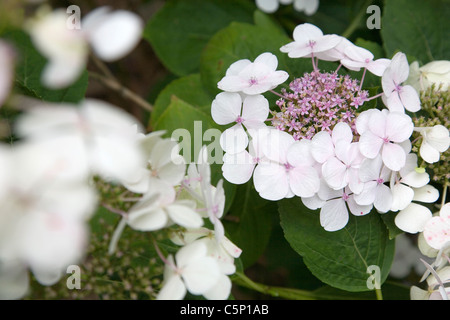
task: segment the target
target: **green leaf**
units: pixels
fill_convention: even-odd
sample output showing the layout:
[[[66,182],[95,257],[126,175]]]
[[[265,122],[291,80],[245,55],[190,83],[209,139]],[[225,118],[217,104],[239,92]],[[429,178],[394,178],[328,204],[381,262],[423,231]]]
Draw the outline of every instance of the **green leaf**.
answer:
[[[450,30],[447,22],[450,15],[450,7],[448,1],[444,0],[386,0],[382,19],[381,34],[388,57],[390,58],[398,51],[403,52],[409,56],[413,56],[423,64],[435,60],[448,59],[448,54],[450,51]]]
[[[172,0],[166,2],[164,6],[153,16],[146,26],[144,33],[144,38],[150,42],[158,57],[166,67],[173,73],[180,76],[186,75],[198,71],[200,60],[200,53],[208,41],[217,31],[226,26],[233,21],[242,21],[246,22],[251,21],[254,7],[251,3],[237,0]]]
[[[318,212],[309,210],[303,205],[301,199],[295,198],[283,200],[279,204],[281,223],[286,239],[297,253],[303,257],[305,263],[312,273],[323,282],[338,289],[355,292],[371,290],[367,285],[370,274],[367,273],[367,267],[374,265],[380,267],[380,284],[385,281],[389,273],[394,254],[395,242],[389,239],[388,232],[384,224],[378,214],[374,212],[364,216],[356,217],[351,214],[348,224],[343,229],[333,232],[325,231],[320,225]]]
[[[262,255],[265,250],[271,235],[273,215],[275,215],[277,211],[276,203],[265,200],[260,197],[254,188],[252,181],[245,184],[237,186],[236,195],[228,214],[224,221],[224,226],[231,240],[239,247],[243,250],[240,257],[245,269],[255,263],[258,258]]]
[[[41,75],[47,61],[34,47],[30,38],[27,34],[22,31],[10,31],[5,34],[5,38],[12,42],[18,52],[18,61],[16,69],[16,89],[24,94],[44,101],[55,102],[61,102],[76,103],[84,98],[88,84],[88,74],[85,70],[78,80],[68,87],[63,89],[55,90],[45,87],[41,82]]]
[[[199,110],[209,115],[212,101],[211,96],[203,89],[199,74],[193,74],[176,79],[169,83],[159,94],[154,104],[154,109],[151,115],[151,126],[154,126],[160,117],[171,103],[172,95],[192,105]]]

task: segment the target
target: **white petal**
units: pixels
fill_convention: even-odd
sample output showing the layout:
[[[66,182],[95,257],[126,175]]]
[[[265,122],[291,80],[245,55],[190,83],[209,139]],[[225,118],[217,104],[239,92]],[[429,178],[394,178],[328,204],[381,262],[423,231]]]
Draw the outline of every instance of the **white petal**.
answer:
[[[316,134],[312,139],[311,148],[311,153],[315,160],[320,163],[324,163],[328,158],[334,155],[334,146],[331,137],[329,133],[325,131],[321,131]]]
[[[326,231],[336,231],[341,229],[345,227],[348,222],[349,217],[347,208],[344,199],[336,199],[334,200],[327,201],[325,205],[321,208],[320,215],[320,222]]]
[[[414,196],[413,200],[421,202],[431,203],[436,202],[439,197],[439,192],[436,188],[431,185],[426,185],[420,188],[414,189]]]
[[[262,122],[266,122],[269,112],[269,102],[264,96],[260,95],[256,95],[254,96],[247,96],[243,102],[242,117],[244,119],[246,127],[248,121]]]
[[[216,284],[211,289],[207,291],[203,294],[206,299],[211,300],[227,300],[230,294],[232,285],[231,281],[228,276],[224,275],[220,275],[220,277]]]
[[[385,137],[389,138],[389,140],[399,143],[409,139],[413,131],[414,127],[411,118],[407,115],[402,113],[390,112],[386,119]]]
[[[149,231],[158,230],[166,226],[168,221],[167,215],[163,209],[157,208],[152,208],[147,210],[143,209],[138,211],[139,210],[132,210],[129,215],[129,219],[128,223],[133,229],[143,231]]]
[[[413,189],[403,184],[399,183],[394,185],[391,189],[393,197],[393,203],[392,201],[391,211],[397,211],[405,209],[412,201],[414,196],[414,192]]]
[[[347,169],[345,165],[335,157],[330,157],[322,166],[322,174],[324,179],[332,189],[341,189],[345,187],[348,183]]]
[[[268,131],[268,133],[264,141],[261,141],[261,149],[264,155],[270,160],[283,164],[287,164],[287,155],[290,147],[294,144],[295,140],[291,135],[286,132],[274,129]]]
[[[353,135],[350,127],[347,123],[343,122],[340,122],[334,126],[332,133],[332,139],[335,146],[339,140],[342,140],[348,143],[351,143],[353,139]]]
[[[302,197],[301,199],[303,204],[308,208],[312,210],[315,210],[320,208],[324,205],[326,201],[321,199],[319,196],[315,195],[311,197]]]
[[[367,70],[368,70],[372,73],[380,77],[381,77],[386,69],[389,65],[391,60],[382,58],[371,62],[367,65]]]
[[[289,183],[290,187],[294,194],[300,197],[312,197],[319,189],[320,185],[320,181],[319,176],[315,170],[311,167],[298,167],[290,169],[289,174]]]
[[[372,210],[373,206],[372,204],[368,205],[361,205],[357,204],[353,196],[350,196],[347,201],[347,204],[351,213],[356,216],[360,216],[368,214]]]
[[[275,201],[283,199],[288,193],[290,191],[288,179],[286,172],[286,170],[284,166],[272,163],[260,163],[255,169],[253,177],[254,181],[255,188],[259,193],[262,198],[269,200]]]
[[[323,36],[323,32],[316,26],[309,23],[306,23],[299,25],[294,29],[293,34],[294,41],[309,42],[309,40],[315,40]]]
[[[394,220],[397,227],[406,232],[413,234],[420,232],[422,232],[426,223],[432,216],[432,214],[430,210],[424,206],[413,203],[411,203],[408,207],[398,213]]]
[[[213,101],[211,107],[211,115],[213,119],[217,124],[224,125],[232,123],[241,115],[242,103],[241,97],[238,93],[220,92]]]
[[[406,85],[401,88],[401,90],[399,94],[400,98],[405,109],[411,112],[416,112],[420,110],[421,106],[421,104],[419,96],[417,92],[413,87],[409,85]]]
[[[372,159],[376,157],[380,152],[380,150],[383,144],[383,140],[378,136],[374,134],[370,131],[366,131],[363,135],[361,135],[359,142],[359,146],[361,154],[366,157]]]
[[[230,154],[226,153],[223,158],[224,162],[222,166],[222,172],[225,179],[230,182],[234,184],[241,184],[245,183],[250,180],[254,170],[255,166],[253,159],[246,150],[245,150],[240,153],[234,154]]]
[[[184,284],[184,283],[179,275],[175,275],[167,279],[165,279],[163,286],[157,296],[157,300],[181,300],[185,297],[186,293],[186,288]]]
[[[383,145],[382,152],[382,157],[384,165],[393,171],[398,171],[404,167],[406,159],[406,155],[402,147],[397,144],[391,143],[386,143]]]
[[[218,264],[213,258],[209,257],[203,257],[192,262],[184,267],[183,270],[182,276],[186,286],[187,290],[193,294],[203,294],[210,290],[216,284],[220,277],[219,268]]]
[[[388,212],[391,209],[392,205],[392,196],[391,189],[385,185],[381,184],[377,186],[376,191],[376,197],[374,202],[374,206],[379,212],[384,213]]]
[[[227,153],[234,154],[244,151],[248,145],[248,136],[242,125],[237,124],[232,127],[226,130],[221,134],[220,139],[220,145],[223,150]]]
[[[278,65],[278,61],[277,57],[273,54],[269,52],[267,52],[260,54],[254,61],[254,63],[260,63],[264,64],[272,70],[275,71]]]
[[[256,0],[256,4],[259,9],[264,12],[268,13],[272,13],[276,12],[279,6],[278,0]]]
[[[177,224],[183,227],[190,228],[197,228],[203,226],[203,221],[199,214],[190,208],[189,207],[178,204],[175,203],[166,207],[167,212],[170,218]]]
[[[90,29],[88,31],[89,37],[89,41],[94,51],[102,60],[109,61],[114,61],[120,59],[132,51],[141,39],[144,24],[141,18],[134,13],[123,10],[118,10],[101,17],[101,21],[96,21],[95,25]]]
[[[434,148],[425,140],[424,140],[421,145],[419,151],[420,155],[423,159],[425,161],[428,163],[434,163],[439,161],[440,159],[440,155],[439,151]]]

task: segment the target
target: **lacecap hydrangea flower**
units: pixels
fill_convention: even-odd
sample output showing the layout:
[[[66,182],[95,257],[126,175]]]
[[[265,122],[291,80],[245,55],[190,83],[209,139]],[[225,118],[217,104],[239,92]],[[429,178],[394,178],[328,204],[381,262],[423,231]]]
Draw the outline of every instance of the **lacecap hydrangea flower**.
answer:
[[[317,27],[307,22],[296,27],[293,33],[293,41],[281,47],[280,51],[292,58],[310,58],[312,63],[312,71],[301,75],[289,75],[290,81],[287,87],[275,92],[276,88],[288,79],[281,70],[277,70],[276,57],[266,53],[256,58],[253,64],[247,59],[238,60],[231,65],[218,85],[223,92],[218,94],[212,105],[213,119],[219,124],[236,124],[224,132],[221,143],[225,152],[222,169],[225,179],[232,183],[242,184],[252,179],[256,189],[262,198],[275,201],[296,196],[301,198],[307,208],[320,210],[320,222],[327,231],[341,230],[347,224],[349,213],[358,216],[367,214],[374,209],[380,213],[402,210],[402,216],[419,201],[434,202],[436,189],[428,185],[429,179],[411,174],[417,166],[411,146],[411,137],[414,130],[428,130],[415,127],[409,113],[420,110],[420,102],[418,94],[414,88],[405,82],[410,74],[405,54],[399,52],[391,59],[375,59],[371,52],[338,35],[325,34]],[[379,77],[383,91],[372,96],[363,87],[365,75],[367,71]],[[339,62],[336,71],[321,71],[317,62],[322,60]],[[440,132],[430,136],[424,148],[434,145],[441,152],[448,147],[445,143],[435,142],[434,136],[440,136]],[[280,97],[271,108],[267,117],[267,102],[263,95],[274,93]],[[381,97],[385,106],[375,108],[363,108],[368,101]],[[336,72],[342,68],[363,73],[360,79]],[[243,100],[250,95],[260,95],[251,106]],[[265,76],[270,85],[260,86],[259,74]],[[432,191],[432,196],[422,197],[422,187]],[[239,134],[224,134],[233,129],[239,129]],[[256,61],[270,61],[271,68]],[[244,67],[251,71],[238,74]],[[258,84],[257,90],[247,91]],[[232,92],[237,92],[241,95],[231,96]]]

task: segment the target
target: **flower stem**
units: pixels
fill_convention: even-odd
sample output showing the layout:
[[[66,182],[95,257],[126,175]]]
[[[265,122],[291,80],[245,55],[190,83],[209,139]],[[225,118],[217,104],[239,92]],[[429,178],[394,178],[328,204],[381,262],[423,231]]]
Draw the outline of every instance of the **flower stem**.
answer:
[[[132,91],[125,87],[116,80],[107,76],[94,72],[90,71],[89,73],[90,77],[100,82],[107,87],[112,90],[117,92],[127,99],[132,101],[142,108],[150,112],[154,111],[153,110],[153,106],[141,97]]]
[[[318,292],[297,289],[291,288],[285,288],[281,287],[269,286],[255,282],[249,278],[244,274],[240,272],[236,272],[232,281],[236,284],[246,288],[251,289],[260,293],[274,297],[287,299],[294,300],[325,300],[348,299],[348,296],[342,296],[317,293]]]

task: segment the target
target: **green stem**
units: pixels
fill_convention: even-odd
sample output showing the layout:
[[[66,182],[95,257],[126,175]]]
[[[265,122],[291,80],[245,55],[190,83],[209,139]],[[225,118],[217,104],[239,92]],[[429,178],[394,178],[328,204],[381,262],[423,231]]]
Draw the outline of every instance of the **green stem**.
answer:
[[[358,27],[362,18],[366,13],[367,7],[371,4],[373,0],[367,0],[364,4],[361,9],[354,18],[350,24],[347,28],[342,34],[343,37],[348,38],[349,38]]]
[[[282,298],[292,300],[341,300],[345,298],[333,295],[320,294],[312,291],[289,288],[278,287],[274,286],[269,286],[255,282],[249,278],[244,274],[240,272],[236,272],[233,281],[236,284],[258,292],[267,295],[278,298]]]
[[[377,300],[383,300],[382,292],[381,289],[375,289]]]

